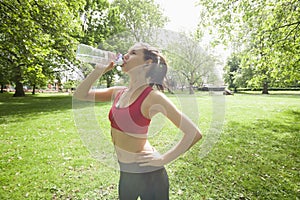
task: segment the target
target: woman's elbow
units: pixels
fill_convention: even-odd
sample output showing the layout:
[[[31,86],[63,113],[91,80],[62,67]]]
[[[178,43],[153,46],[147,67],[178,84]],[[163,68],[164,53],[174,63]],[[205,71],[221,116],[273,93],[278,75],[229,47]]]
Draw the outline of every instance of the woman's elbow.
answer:
[[[73,97],[74,98],[77,100],[82,100],[83,98],[83,96],[76,92],[74,92]]]
[[[201,133],[198,131],[197,131],[194,136],[193,141],[192,139],[192,143],[189,148],[190,148],[198,142],[202,137]]]
[[[202,139],[202,133],[201,135],[200,131],[197,131],[194,139],[195,143]]]
[[[76,100],[83,101],[87,101],[89,99],[88,96],[89,95],[85,95],[78,93],[74,92],[73,96]]]

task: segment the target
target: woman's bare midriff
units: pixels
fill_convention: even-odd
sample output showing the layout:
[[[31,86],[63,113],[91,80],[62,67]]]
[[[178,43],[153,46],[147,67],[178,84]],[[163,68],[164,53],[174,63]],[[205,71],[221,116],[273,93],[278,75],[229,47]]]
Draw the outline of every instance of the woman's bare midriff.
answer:
[[[121,162],[128,163],[136,162],[137,161],[137,157],[143,152],[152,152],[156,151],[154,149],[149,142],[146,134],[138,134],[126,133],[118,130],[114,128],[111,128],[111,131],[112,141],[115,147],[117,156],[119,161]]]

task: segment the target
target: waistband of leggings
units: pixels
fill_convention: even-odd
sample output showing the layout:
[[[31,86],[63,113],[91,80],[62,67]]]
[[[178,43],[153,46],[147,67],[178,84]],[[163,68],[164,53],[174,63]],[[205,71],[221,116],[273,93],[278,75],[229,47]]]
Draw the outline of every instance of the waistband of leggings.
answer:
[[[121,172],[134,173],[144,173],[156,171],[162,169],[164,169],[164,166],[140,166],[139,167],[140,163],[125,163],[118,161],[119,162],[120,170]]]

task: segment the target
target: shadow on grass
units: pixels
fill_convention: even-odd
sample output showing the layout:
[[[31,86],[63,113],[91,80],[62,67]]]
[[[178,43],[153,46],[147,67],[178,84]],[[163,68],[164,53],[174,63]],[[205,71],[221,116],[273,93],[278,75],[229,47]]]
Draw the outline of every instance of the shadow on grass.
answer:
[[[14,97],[10,94],[5,93],[0,95],[0,118],[4,119],[7,117],[11,117],[18,116],[18,121],[20,118],[29,119],[26,117],[35,117],[39,114],[48,113],[52,113],[58,111],[62,111],[72,109],[72,96],[67,95],[63,94],[46,94],[28,95],[24,97]],[[1,119],[0,124],[4,122]],[[9,119],[12,120],[14,119]]]
[[[0,95],[0,124],[17,121],[19,121],[37,118],[38,116],[42,114],[59,113],[73,109],[79,109],[94,106],[94,102],[88,102],[73,100],[71,95],[65,94],[44,94],[30,95],[28,94],[24,97],[14,97],[10,94],[5,93]],[[99,104],[109,104],[110,102],[106,103],[96,103]],[[75,107],[72,106],[75,102]]]
[[[300,122],[300,111],[290,110],[288,110],[287,113],[294,117],[295,121],[295,122],[299,124]]]

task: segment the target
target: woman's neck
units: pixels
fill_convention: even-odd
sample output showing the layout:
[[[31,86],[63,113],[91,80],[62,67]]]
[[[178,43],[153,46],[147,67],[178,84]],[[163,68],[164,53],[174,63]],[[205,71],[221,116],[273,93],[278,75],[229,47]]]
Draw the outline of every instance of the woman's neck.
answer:
[[[148,84],[146,80],[147,79],[142,79],[140,75],[135,75],[137,76],[130,76],[130,80],[128,86],[128,91],[132,91],[132,92],[138,89],[139,88],[149,85]]]

